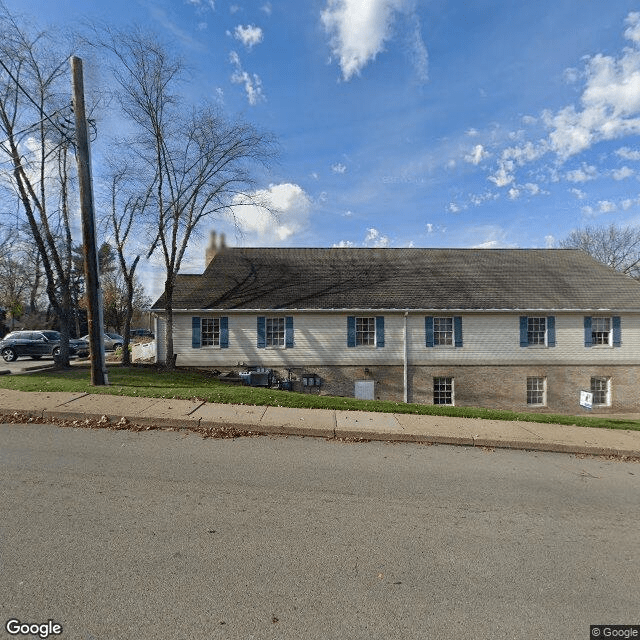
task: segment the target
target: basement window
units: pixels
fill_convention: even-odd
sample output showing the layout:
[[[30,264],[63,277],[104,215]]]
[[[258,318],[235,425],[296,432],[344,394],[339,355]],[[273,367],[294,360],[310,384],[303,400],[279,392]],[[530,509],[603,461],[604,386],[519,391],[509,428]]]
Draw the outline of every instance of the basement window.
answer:
[[[542,377],[527,377],[527,405],[534,406],[546,406],[546,378]]]
[[[454,383],[452,377],[434,377],[433,382],[433,405],[454,405]]]
[[[593,395],[593,405],[606,406],[610,406],[611,402],[611,382],[609,377],[591,377],[591,384],[590,388]]]

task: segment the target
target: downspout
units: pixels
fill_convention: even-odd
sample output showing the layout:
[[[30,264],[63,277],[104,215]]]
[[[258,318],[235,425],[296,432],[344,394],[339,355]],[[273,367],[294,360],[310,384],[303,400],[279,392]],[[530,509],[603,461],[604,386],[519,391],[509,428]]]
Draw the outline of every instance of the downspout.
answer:
[[[403,399],[404,403],[408,403],[408,345],[407,324],[408,312],[404,312],[404,317],[403,345],[403,385],[404,395]]]

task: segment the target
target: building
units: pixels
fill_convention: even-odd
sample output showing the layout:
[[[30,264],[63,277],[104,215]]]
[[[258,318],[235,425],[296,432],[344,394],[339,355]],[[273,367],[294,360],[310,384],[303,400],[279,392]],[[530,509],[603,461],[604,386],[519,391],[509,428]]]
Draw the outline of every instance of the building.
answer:
[[[174,348],[177,365],[224,370],[266,367],[291,380],[296,391],[388,400],[546,412],[580,412],[580,391],[593,392],[593,410],[601,413],[640,412],[638,381],[640,370],[640,284],[573,249],[459,249],[229,248],[212,243],[207,252],[208,265],[201,275],[178,275],[174,298]],[[165,359],[163,296],[154,305],[159,360]]]

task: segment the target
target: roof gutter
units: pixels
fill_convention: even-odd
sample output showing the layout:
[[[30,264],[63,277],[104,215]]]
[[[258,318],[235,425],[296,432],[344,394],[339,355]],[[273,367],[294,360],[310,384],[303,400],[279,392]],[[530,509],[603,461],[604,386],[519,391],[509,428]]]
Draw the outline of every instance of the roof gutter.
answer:
[[[240,313],[244,314],[289,313],[375,313],[379,314],[432,313],[572,313],[640,313],[640,308],[542,308],[464,308],[294,308],[285,307],[281,308],[256,308],[252,309],[214,308],[173,309],[173,313]],[[165,309],[151,309],[152,313],[160,314],[164,313]]]

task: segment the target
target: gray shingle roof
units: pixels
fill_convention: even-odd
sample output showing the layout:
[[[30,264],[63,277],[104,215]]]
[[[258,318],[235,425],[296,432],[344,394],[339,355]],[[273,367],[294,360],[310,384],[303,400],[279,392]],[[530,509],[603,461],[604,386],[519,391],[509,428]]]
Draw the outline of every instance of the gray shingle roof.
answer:
[[[202,275],[179,275],[176,283],[173,308],[178,309],[456,309],[464,310],[505,309],[519,310],[604,309],[640,309],[640,283],[599,263],[581,251],[564,249],[415,249],[273,248],[226,248],[216,255]],[[152,307],[157,310],[164,309],[164,295]]]

